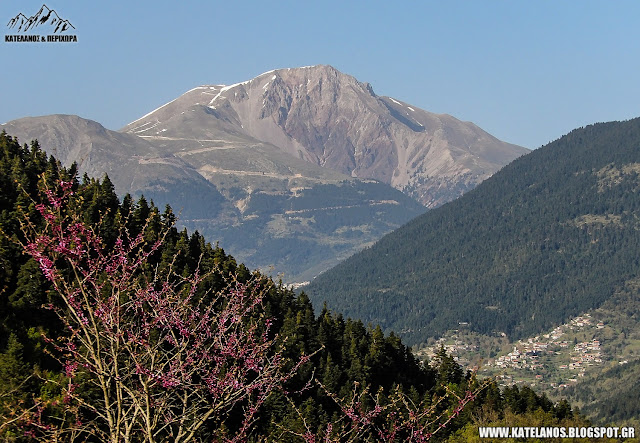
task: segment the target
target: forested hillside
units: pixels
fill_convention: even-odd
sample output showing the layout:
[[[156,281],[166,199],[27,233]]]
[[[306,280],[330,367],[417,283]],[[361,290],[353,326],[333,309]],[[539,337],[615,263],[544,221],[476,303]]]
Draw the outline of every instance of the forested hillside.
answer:
[[[453,202],[419,217],[317,278],[306,290],[315,304],[327,302],[330,308],[397,332],[407,343],[416,344],[463,324],[474,331],[490,334],[503,332],[513,339],[535,334],[603,303],[638,272],[640,239],[640,118],[628,121],[597,124],[575,130],[560,139],[516,160],[472,191]]]
[[[315,317],[309,299],[249,270],[199,235],[173,229],[174,215],[168,206],[163,212],[143,198],[118,200],[109,180],[75,179],[75,166],[65,170],[53,157],[47,158],[36,142],[24,148],[4,133],[0,137],[0,434],[6,441],[102,441],[110,429],[121,429],[122,434],[111,434],[113,441],[142,441],[145,434],[152,441],[178,440],[173,432],[191,423],[178,414],[201,400],[182,388],[180,383],[197,385],[202,375],[186,378],[173,367],[162,368],[163,374],[148,373],[144,356],[126,354],[132,349],[146,349],[159,359],[168,359],[191,332],[178,322],[166,330],[158,325],[180,313],[162,311],[165,301],[187,308],[187,319],[197,315],[200,305],[216,293],[204,318],[220,322],[227,349],[239,340],[250,341],[262,354],[228,355],[223,366],[212,366],[206,376],[209,385],[229,379],[240,366],[249,368],[247,378],[233,382],[254,389],[208,420],[193,419],[193,433],[179,441],[220,437],[278,441],[312,441],[325,435],[333,441],[371,440],[387,431],[388,441],[407,441],[416,428],[425,436],[438,429],[441,440],[458,433],[473,432],[479,411],[490,412],[483,423],[518,415],[522,420],[535,419],[549,425],[577,425],[585,423],[565,401],[556,405],[526,388],[501,391],[491,381],[478,381],[442,350],[430,365],[419,362],[395,334],[384,335],[379,327],[368,326],[324,309]],[[102,380],[108,379],[103,392],[107,398],[128,373],[132,382],[110,406],[120,405],[133,389],[153,389],[153,410],[163,411],[162,420],[150,422],[148,430],[135,422],[146,413],[144,409],[120,409],[122,420],[133,417],[130,428],[119,428],[110,421],[99,392]],[[111,337],[121,348],[102,370],[89,361],[96,341]],[[256,302],[241,315],[223,321],[216,315],[229,312],[230,306],[247,298]],[[285,373],[274,390],[251,384],[264,379],[267,367]],[[109,266],[86,273],[85,265],[103,256]],[[188,403],[162,403],[173,390],[190,399]],[[96,308],[87,310],[88,281],[94,281]],[[136,308],[133,318],[124,310],[109,311],[108,301]],[[47,243],[45,234],[73,233],[69,240]],[[78,342],[86,327],[96,327],[99,334]],[[142,242],[140,249],[126,249],[127,238]],[[153,298],[155,293],[179,295],[175,299]],[[124,366],[127,356],[138,359],[135,367]],[[55,214],[74,223],[60,227]],[[185,284],[195,278],[198,283],[189,293]],[[54,250],[56,260],[47,260],[43,252]],[[109,376],[112,366],[120,368],[120,375]],[[131,327],[140,324],[153,330],[145,332]],[[219,398],[212,387],[204,397]],[[159,335],[168,338],[150,348]],[[181,368],[200,363],[186,360]],[[414,405],[417,419],[409,418]],[[234,324],[236,329],[225,330],[226,324]],[[239,297],[233,288],[244,288]],[[38,233],[30,244],[30,232]],[[77,254],[79,245],[89,248]],[[77,357],[89,358],[79,365]],[[179,292],[165,292],[175,286]],[[82,238],[99,240],[83,243]],[[145,317],[149,322],[135,323]]]

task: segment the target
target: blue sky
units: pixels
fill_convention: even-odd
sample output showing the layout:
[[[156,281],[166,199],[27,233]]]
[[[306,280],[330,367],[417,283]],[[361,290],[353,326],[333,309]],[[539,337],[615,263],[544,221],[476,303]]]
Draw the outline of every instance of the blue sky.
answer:
[[[47,0],[46,4],[75,25],[78,44],[5,43],[4,34],[16,34],[4,25],[19,12],[31,16],[42,6],[42,0],[1,0],[2,39],[0,53],[2,59],[0,123],[21,117],[58,113],[75,114],[98,121],[110,129],[118,129],[199,84],[229,84],[243,81],[274,68],[327,64],[370,84],[378,95],[388,95],[435,113],[446,113],[474,123],[503,140],[534,149],[580,126],[596,122],[640,117],[640,3],[635,0],[570,2],[553,0],[519,1],[324,1],[320,2],[248,1],[119,1],[91,2]]]

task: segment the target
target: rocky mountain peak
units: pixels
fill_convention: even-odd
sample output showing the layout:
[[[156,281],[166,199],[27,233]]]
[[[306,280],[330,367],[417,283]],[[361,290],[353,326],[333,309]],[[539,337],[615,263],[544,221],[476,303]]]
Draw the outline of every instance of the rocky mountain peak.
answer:
[[[315,164],[350,176],[378,180],[401,190],[428,207],[434,207],[453,199],[472,188],[515,158],[527,152],[525,148],[502,142],[469,122],[462,122],[448,115],[435,114],[395,99],[376,95],[371,86],[326,64],[300,68],[286,68],[266,72],[250,80],[230,85],[207,85],[198,87],[125,127],[123,131],[150,138],[192,137],[243,140],[249,144],[257,141],[278,147],[281,151]]]

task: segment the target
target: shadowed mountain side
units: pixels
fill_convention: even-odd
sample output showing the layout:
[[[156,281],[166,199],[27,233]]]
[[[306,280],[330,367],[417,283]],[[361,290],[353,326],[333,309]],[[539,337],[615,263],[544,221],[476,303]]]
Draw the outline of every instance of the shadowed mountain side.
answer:
[[[640,229],[640,118],[628,121],[598,124],[577,130],[515,161],[459,199],[425,214],[383,238],[374,245],[318,277],[307,289],[316,306],[326,301],[329,307],[366,322],[378,323],[401,334],[411,344],[422,343],[462,324],[474,331],[489,334],[505,332],[512,339],[536,334],[602,304],[623,284],[636,276],[639,264]]]

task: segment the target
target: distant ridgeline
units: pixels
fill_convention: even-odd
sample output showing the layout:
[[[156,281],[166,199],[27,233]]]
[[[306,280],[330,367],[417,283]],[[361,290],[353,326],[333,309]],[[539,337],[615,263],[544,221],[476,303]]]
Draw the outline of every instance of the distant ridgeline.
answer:
[[[44,180],[51,185],[60,180],[73,180],[76,195],[82,197],[80,210],[87,223],[95,224],[99,218],[110,217],[109,223],[100,223],[101,237],[113,243],[119,227],[125,224],[133,236],[148,222],[150,236],[159,235],[162,225],[171,224],[174,217],[169,207],[162,213],[143,197],[135,202],[128,196],[119,201],[108,178],[98,181],[85,177],[81,184],[77,182],[75,165],[65,170],[54,157],[47,158],[36,142],[21,148],[16,140],[2,133],[0,139],[0,436],[9,439],[20,438],[20,428],[9,420],[20,407],[28,407],[35,397],[60,398],[60,405],[64,405],[61,388],[66,381],[63,369],[47,352],[53,351],[40,334],[56,337],[67,333],[53,313],[41,307],[46,303],[60,304],[59,297],[42,275],[36,262],[24,255],[15,240],[21,238],[20,221],[23,213],[30,214],[31,220],[37,220],[38,184]],[[376,393],[380,387],[387,392],[399,385],[417,403],[444,395],[444,386],[463,394],[473,380],[442,350],[431,365],[420,364],[395,334],[384,336],[380,328],[363,326],[363,322],[348,320],[325,309],[316,318],[310,300],[250,271],[219,248],[213,247],[200,235],[171,229],[158,253],[150,257],[150,268],[166,266],[171,260],[177,274],[189,275],[200,262],[219,269],[209,283],[215,289],[222,289],[232,276],[242,281],[258,278],[268,291],[264,310],[281,336],[292,340],[286,350],[293,359],[302,354],[320,350],[291,383],[291,392],[301,389],[313,374],[336,395],[349,397],[355,381]],[[494,384],[490,384],[450,425],[442,436],[459,432],[477,433],[477,422],[471,420],[481,410],[494,412],[484,420],[485,425],[516,413],[525,422],[535,414],[536,423],[573,426],[584,425],[584,420],[576,416],[566,402],[556,405],[527,388],[509,388],[501,392]],[[280,427],[303,431],[300,416],[319,429],[331,421],[338,408],[319,387],[312,386],[295,397],[296,405],[290,404],[279,392],[270,397],[254,426],[253,437],[271,435]],[[620,215],[620,220],[600,228],[592,224],[585,227],[566,226],[579,232],[596,245],[603,243],[601,237],[615,229],[625,230],[628,216]],[[619,179],[613,176],[614,165],[601,174],[602,196],[616,191]],[[582,220],[583,212],[578,211],[568,220]],[[619,208],[618,215],[632,209],[632,205]],[[589,170],[578,177],[588,177],[599,172]],[[451,397],[451,408],[458,406],[458,399]],[[616,261],[612,266],[626,267],[624,263]],[[48,413],[62,414],[62,408]],[[239,424],[224,423],[230,429]]]
[[[325,302],[330,308],[396,332],[409,344],[421,343],[448,330],[463,327],[482,333],[506,333],[513,339],[536,334],[585,311],[599,306],[627,281],[637,276],[640,258],[640,118],[628,121],[597,124],[575,130],[561,138],[516,160],[461,198],[421,216],[383,238],[374,245],[316,278],[306,290],[314,304]]]

